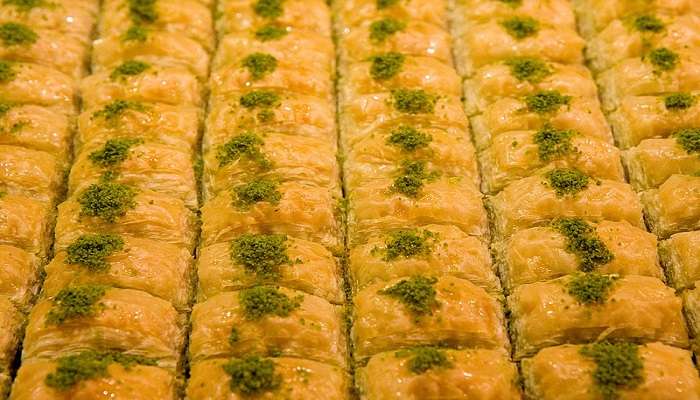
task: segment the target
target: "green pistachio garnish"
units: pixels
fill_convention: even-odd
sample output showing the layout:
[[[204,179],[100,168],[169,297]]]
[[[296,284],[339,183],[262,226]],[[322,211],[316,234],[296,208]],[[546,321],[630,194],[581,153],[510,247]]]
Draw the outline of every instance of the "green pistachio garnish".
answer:
[[[269,90],[254,90],[245,94],[240,98],[239,102],[242,107],[251,109],[258,108],[268,108],[277,106],[280,102],[280,96],[276,92]]]
[[[615,400],[619,398],[619,391],[633,389],[639,386],[644,380],[644,363],[639,354],[639,345],[632,343],[620,343],[601,342],[583,346],[580,350],[580,354],[593,360],[596,365],[593,376],[597,391],[601,394],[604,400]]]
[[[235,358],[226,363],[222,367],[227,374],[231,376],[230,387],[231,391],[238,393],[246,397],[271,391],[278,389],[282,383],[282,376],[275,372],[275,363],[270,359],[265,359],[258,356],[250,356],[242,359]]]
[[[700,128],[686,128],[682,129],[674,134],[678,145],[689,154],[700,153]]]
[[[134,138],[117,138],[107,140],[102,148],[99,149],[90,153],[88,157],[94,164],[104,168],[114,167],[124,161],[128,158],[131,147],[144,143],[142,139]]]
[[[284,27],[277,26],[272,24],[268,24],[256,30],[254,34],[255,38],[263,42],[281,39],[289,33]]]
[[[664,30],[665,26],[663,22],[660,19],[653,15],[640,15],[635,17],[633,21],[633,25],[635,29],[641,32],[647,32],[658,33]]]
[[[590,179],[589,176],[576,169],[562,168],[559,168],[548,171],[545,175],[546,182],[555,192],[557,196],[571,196],[575,195],[588,187]]]
[[[0,24],[0,39],[4,46],[11,46],[30,45],[35,43],[38,39],[38,34],[28,26],[20,23],[11,22],[8,22]]]
[[[115,81],[122,78],[126,78],[128,76],[135,76],[140,74],[144,72],[151,67],[148,63],[136,60],[130,60],[124,62],[118,66],[111,72],[110,77],[111,80]]]
[[[372,22],[369,28],[370,34],[370,41],[375,44],[380,44],[396,33],[404,30],[407,26],[405,22],[391,18],[387,18]]]
[[[679,55],[675,52],[666,48],[659,48],[653,50],[648,54],[648,58],[651,64],[656,68],[657,72],[663,72],[673,70],[677,66],[680,61]]]
[[[591,272],[600,265],[605,265],[613,260],[614,256],[597,234],[595,228],[580,218],[562,218],[553,221],[551,226],[566,238],[566,250],[579,258],[579,268],[585,272]]]
[[[230,251],[232,261],[243,266],[247,272],[253,273],[262,278],[273,277],[279,275],[279,266],[292,263],[287,253],[287,236],[276,234],[246,234],[234,240],[231,244]]]
[[[529,57],[517,57],[515,58],[511,58],[505,61],[505,64],[510,67],[511,73],[514,77],[520,81],[526,81],[532,83],[538,83],[548,76],[552,74],[552,72],[548,65],[541,59]]]
[[[405,57],[403,54],[394,52],[387,52],[389,53],[379,54],[370,58],[371,63],[370,74],[374,80],[386,80],[395,77],[401,70],[405,61]]]
[[[408,369],[415,374],[422,374],[427,371],[434,369],[447,369],[452,368],[453,365],[448,358],[445,350],[435,347],[424,346],[426,347],[418,347],[410,349],[396,351],[395,356],[400,358],[411,357],[407,364]]]
[[[263,78],[276,70],[278,63],[277,59],[273,56],[265,53],[255,52],[245,57],[242,61],[242,67],[248,69],[252,80],[256,81]]]
[[[530,17],[523,17],[516,16],[503,20],[500,24],[513,38],[520,40],[536,34],[540,30],[540,25],[538,21]]]
[[[545,91],[540,91],[533,94],[529,95],[524,98],[528,111],[540,114],[544,114],[554,112],[564,105],[569,105],[571,100],[571,96],[562,95],[559,91],[553,90],[549,90]]]
[[[89,284],[81,285],[69,286],[63,289],[54,297],[52,306],[46,317],[46,324],[59,325],[70,319],[95,316],[104,306],[99,302],[106,293],[108,287],[100,285],[94,285]]]
[[[131,355],[119,352],[87,350],[80,353],[59,358],[57,361],[57,366],[55,371],[47,375],[44,381],[47,386],[62,391],[68,390],[72,388],[80,382],[97,378],[102,378],[109,377],[108,367],[113,364],[119,364],[128,369],[136,365],[156,366],[157,362],[153,359],[135,355]]]
[[[568,293],[580,303],[586,305],[601,304],[605,302],[609,296],[617,277],[613,275],[604,275],[593,272],[587,273],[579,272],[570,278],[566,285]]]
[[[293,311],[300,307],[303,299],[302,295],[291,298],[282,292],[278,288],[267,286],[258,286],[253,288],[242,290],[239,294],[239,301],[242,306],[245,317],[249,320],[258,320],[269,315],[281,317],[287,317]]]
[[[91,185],[79,195],[78,200],[81,207],[80,216],[95,217],[102,218],[105,222],[114,223],[118,217],[124,216],[129,209],[135,208],[136,204],[135,200],[136,190],[129,186],[122,184],[111,182],[101,182]]]
[[[134,25],[125,32],[122,37],[122,41],[127,42],[131,41],[138,42],[145,42],[148,37],[148,30],[143,27],[138,25]]]
[[[283,13],[283,4],[284,0],[256,0],[253,5],[253,9],[256,14],[264,18],[270,19],[274,19],[280,17]]]
[[[439,304],[436,298],[437,293],[434,286],[438,279],[432,277],[415,276],[400,281],[394,285],[378,292],[379,294],[389,296],[395,298],[399,301],[413,314],[418,318],[425,315],[432,315],[433,311]]]
[[[667,110],[672,111],[678,111],[685,110],[693,106],[696,100],[694,96],[688,93],[679,92],[667,95],[664,98],[664,104]]]
[[[110,266],[106,258],[119,251],[123,250],[124,246],[124,240],[119,234],[86,234],[81,236],[68,246],[67,250],[66,263],[76,265],[81,265],[94,272],[100,272],[108,270]]]
[[[376,0],[377,8],[379,10],[390,7],[399,3],[399,0]]]
[[[391,92],[394,107],[400,112],[408,114],[430,114],[434,113],[437,97],[421,89],[416,90],[402,89],[398,89]]]
[[[12,63],[4,60],[0,60],[0,83],[6,83],[10,82],[16,78],[17,74]]]
[[[102,118],[108,121],[114,121],[120,117],[128,110],[142,112],[146,111],[147,107],[143,103],[135,101],[125,100],[116,100],[104,106],[101,110],[95,111],[92,115],[91,119]]]
[[[391,131],[387,140],[387,144],[398,147],[404,152],[413,152],[419,149],[426,148],[432,140],[432,136],[413,127],[405,125],[401,125]]]
[[[263,169],[270,169],[271,163],[260,148],[264,145],[264,141],[257,134],[250,132],[246,132],[234,137],[224,144],[218,147],[216,156],[219,163],[219,167],[223,167],[233,162],[242,158],[248,159],[256,163]]]
[[[437,235],[427,230],[420,231],[418,230],[399,230],[390,233],[385,240],[385,254],[382,260],[391,261],[400,258],[412,258],[412,257],[429,255],[433,249],[433,245]]]
[[[132,22],[136,25],[148,23],[152,23],[156,21],[158,17],[155,7],[156,3],[156,0],[126,0],[129,7],[129,11]]]
[[[273,204],[278,204],[282,197],[282,194],[278,191],[279,185],[277,181],[265,178],[258,178],[248,183],[237,186],[233,189],[233,193],[235,200],[234,205],[243,207],[250,206],[259,202],[267,202]]]
[[[46,0],[3,0],[2,3],[4,5],[12,6],[16,7],[19,11],[23,12],[27,12],[34,8],[41,7],[47,5]]]
[[[439,175],[436,171],[431,172],[427,170],[425,161],[420,160],[418,161],[404,161],[400,170],[400,173],[394,180],[391,190],[409,197],[417,197],[425,183],[434,179]]]
[[[11,109],[17,105],[15,103],[3,100],[0,99],[0,117],[4,117]]]
[[[571,140],[576,134],[576,132],[572,130],[559,130],[554,128],[550,125],[547,124],[535,133],[533,141],[538,147],[538,156],[541,161],[546,162],[562,157],[571,153],[575,150]]]

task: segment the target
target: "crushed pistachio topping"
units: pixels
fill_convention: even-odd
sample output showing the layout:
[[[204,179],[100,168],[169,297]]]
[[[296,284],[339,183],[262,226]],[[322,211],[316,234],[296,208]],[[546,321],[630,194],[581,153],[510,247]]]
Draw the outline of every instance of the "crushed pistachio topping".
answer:
[[[272,204],[278,204],[283,195],[278,191],[279,183],[275,180],[264,178],[258,178],[246,184],[239,185],[232,190],[235,198],[234,205],[241,206],[248,206],[260,202],[268,202]]]
[[[403,54],[394,52],[385,53],[376,55],[370,58],[371,63],[370,74],[374,80],[386,80],[395,77],[401,70],[405,61],[405,57]]]
[[[678,145],[680,145],[687,153],[692,154],[696,153],[700,154],[700,128],[686,128],[682,129],[674,134]]]
[[[509,6],[514,7],[514,8],[519,6],[522,4],[522,0],[497,0],[500,1],[502,3],[504,3]]]
[[[432,252],[433,247],[433,243],[437,235],[431,231],[425,230],[421,231],[417,230],[399,230],[390,233],[385,240],[385,253],[383,259],[386,261],[394,260],[400,257],[405,258],[428,255]]]
[[[106,105],[103,109],[96,111],[92,114],[92,119],[103,118],[108,121],[113,121],[122,116],[122,114],[128,110],[132,110],[141,112],[146,111],[146,106],[140,102],[127,100],[116,100]]]
[[[400,126],[391,130],[387,139],[387,144],[398,147],[405,152],[412,152],[427,147],[432,140],[432,136],[413,127],[405,125],[400,125]]]
[[[231,163],[244,157],[258,164],[263,169],[270,169],[271,163],[261,150],[264,142],[257,134],[250,132],[246,132],[234,137],[224,144],[218,147],[216,157],[221,168]]]
[[[574,195],[587,188],[590,180],[589,176],[576,169],[570,168],[558,168],[548,171],[545,175],[546,180],[549,185],[555,192],[557,196],[561,196]]]
[[[152,23],[156,21],[158,17],[157,12],[155,8],[156,4],[156,0],[127,0],[129,8],[129,12],[133,23],[138,25],[139,24]]]
[[[118,66],[111,72],[110,77],[111,80],[115,81],[121,78],[125,78],[128,76],[135,76],[140,74],[146,71],[151,67],[148,63],[136,60],[130,60],[124,62]]]
[[[401,166],[399,175],[395,178],[391,188],[391,190],[409,197],[417,197],[425,183],[435,179],[439,174],[435,171],[431,172],[427,170],[425,161],[421,160],[417,161],[404,161]]]
[[[102,309],[103,305],[99,302],[105,294],[107,290],[107,286],[86,284],[88,285],[80,285],[70,286],[63,289],[54,297],[52,306],[46,317],[47,324],[61,324],[67,320],[76,318],[93,316]]]
[[[246,234],[234,240],[231,244],[230,251],[232,261],[243,266],[246,271],[257,275],[264,278],[277,276],[281,265],[292,263],[287,253],[287,236],[278,234]]]
[[[242,67],[247,68],[251,76],[252,80],[259,80],[276,70],[278,63],[276,58],[269,54],[259,52],[255,52],[245,57],[242,61]]]
[[[263,42],[268,41],[276,40],[280,39],[285,36],[289,33],[284,27],[276,26],[278,25],[268,24],[256,30],[254,34],[255,38]]]
[[[505,64],[510,67],[511,74],[520,81],[526,81],[532,83],[537,83],[542,81],[543,79],[552,74],[552,71],[544,61],[538,58],[528,57],[517,57],[515,58],[511,58],[505,61]]]
[[[97,378],[109,377],[108,368],[111,364],[120,364],[127,369],[137,365],[156,366],[157,362],[153,359],[140,356],[125,354],[120,352],[87,350],[74,355],[62,357],[57,360],[57,366],[54,372],[49,373],[45,379],[45,384],[50,387],[62,391],[70,389],[79,382]]]
[[[16,106],[16,104],[15,103],[3,100],[0,99],[0,117],[2,117],[6,115],[12,108]]]
[[[259,394],[265,392],[273,391],[279,388],[282,383],[282,377],[275,370],[275,364],[272,360],[259,357],[254,355],[241,359],[236,358],[232,359],[222,366],[225,372],[231,376],[230,387],[231,391],[241,394],[245,396]]]
[[[12,63],[7,61],[1,60],[0,63],[0,83],[6,83],[11,81],[15,79],[17,74],[14,68]]]
[[[284,0],[257,0],[253,5],[253,9],[256,14],[264,18],[271,19],[280,17],[283,13],[283,4]]]
[[[235,328],[236,327],[232,328],[228,338],[228,341],[229,345],[233,346],[234,345],[240,340],[240,335],[237,329]]]
[[[268,108],[277,106],[280,102],[280,96],[276,92],[269,90],[254,90],[245,94],[240,98],[239,102],[242,107],[251,109],[258,108]]]
[[[90,153],[88,157],[94,164],[104,168],[113,167],[121,163],[127,159],[129,154],[129,150],[134,146],[143,143],[143,139],[133,138],[117,138],[107,140],[103,147]]]
[[[124,248],[124,240],[120,235],[114,234],[86,234],[82,235],[67,247],[66,263],[83,266],[87,268],[91,271],[106,271],[110,266],[106,258]]]
[[[122,37],[122,41],[129,42],[129,41],[140,42],[145,42],[148,37],[148,30],[143,27],[138,25],[134,25],[125,32]]]
[[[38,34],[28,26],[23,24],[11,22],[0,24],[0,39],[4,46],[27,45],[35,43],[38,39]]]
[[[579,268],[585,272],[592,272],[597,266],[606,264],[613,260],[614,256],[597,234],[595,228],[580,218],[562,218],[553,221],[551,226],[565,237],[566,241],[566,250],[579,258]]]
[[[571,96],[562,95],[559,91],[553,90],[547,90],[545,91],[540,91],[530,95],[527,95],[524,100],[529,111],[540,114],[544,114],[554,112],[558,110],[561,107],[569,104],[571,100]]]
[[[40,7],[46,5],[46,0],[2,0],[2,4],[16,7],[17,9],[23,12],[27,12],[34,8]]]
[[[370,41],[375,44],[378,44],[383,42],[396,33],[404,30],[407,26],[405,22],[392,18],[385,18],[371,23],[369,28],[370,34]]]
[[[391,91],[394,107],[400,112],[410,114],[430,114],[434,113],[437,97],[421,89],[416,90],[404,89],[399,89]]]
[[[560,130],[556,129],[550,125],[547,124],[535,133],[533,140],[538,147],[538,156],[541,161],[547,162],[569,154],[574,151],[574,147],[572,143],[572,139],[576,132],[572,130]]]
[[[647,32],[658,33],[664,30],[665,26],[663,22],[658,17],[648,14],[640,15],[635,17],[633,21],[633,25],[635,29],[641,32]]]
[[[399,0],[378,0],[376,1],[377,9],[379,10],[390,7],[399,3]]]
[[[80,216],[98,217],[109,223],[115,222],[117,218],[125,215],[128,210],[136,206],[135,198],[136,194],[136,190],[129,186],[123,184],[106,181],[91,185],[79,195],[78,200],[81,207]]]
[[[696,100],[694,96],[689,93],[680,92],[667,95],[663,97],[664,104],[667,110],[672,111],[678,111],[687,109],[693,106]]]
[[[439,303],[436,298],[437,293],[434,286],[438,279],[432,277],[415,276],[403,280],[388,288],[378,291],[379,294],[389,296],[395,298],[399,301],[413,314],[417,317],[428,315],[432,315],[433,309],[439,305]]]
[[[292,298],[281,292],[278,288],[269,286],[258,286],[253,288],[242,290],[239,295],[239,301],[242,306],[245,317],[250,320],[257,320],[269,315],[281,317],[285,317],[289,316],[291,312],[300,307],[303,297],[302,295]]]
[[[536,34],[540,28],[539,22],[531,17],[525,17],[516,16],[503,20],[500,24],[513,38],[520,40]]]
[[[658,48],[653,50],[648,54],[648,58],[651,64],[656,68],[657,72],[661,72],[673,70],[677,66],[680,61],[679,55],[675,52],[666,48]]]
[[[396,357],[401,358],[410,357],[410,358],[407,364],[408,369],[415,374],[421,374],[432,369],[447,369],[453,366],[452,362],[448,359],[446,351],[436,347],[427,346],[423,347],[418,347],[404,350],[400,350],[395,353]]]
[[[0,199],[4,198],[7,194],[7,192],[3,190],[0,190]]]
[[[582,356],[592,359],[596,365],[592,375],[597,389],[605,400],[615,400],[619,398],[619,391],[638,387],[644,380],[643,372],[644,364],[639,354],[639,345],[632,343],[612,343],[608,341],[585,345],[579,350]]]
[[[610,275],[605,275],[594,272],[586,273],[579,272],[572,276],[566,284],[568,294],[575,298],[578,302],[585,305],[598,304],[604,303],[607,299],[614,284],[618,276]]]

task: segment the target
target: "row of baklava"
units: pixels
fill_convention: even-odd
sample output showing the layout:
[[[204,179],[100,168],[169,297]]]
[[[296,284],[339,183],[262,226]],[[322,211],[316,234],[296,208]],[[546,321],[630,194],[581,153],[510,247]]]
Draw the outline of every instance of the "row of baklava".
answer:
[[[21,338],[25,315],[37,291],[40,271],[50,252],[55,204],[64,193],[64,177],[69,161],[74,122],[78,106],[77,98],[78,81],[85,74],[93,29],[97,18],[98,2],[92,0],[66,1],[51,7],[37,2],[3,1],[0,5],[0,319],[2,326],[0,333],[0,398],[5,398],[8,390],[18,343]]]
[[[448,0],[419,1],[345,0],[334,3],[339,57],[339,117],[345,191],[348,203],[348,270],[353,292],[353,315],[352,338],[357,365],[356,386],[362,399],[395,399],[456,398],[509,399],[520,398],[516,365],[510,361],[510,348],[502,305],[502,290],[488,250],[489,233],[487,215],[479,188],[476,152],[472,144],[469,123],[461,102],[461,81],[453,61]]]
[[[603,100],[616,140],[623,150],[623,159],[630,181],[641,196],[648,225],[661,241],[659,250],[671,286],[682,292],[691,336],[697,337],[700,332],[700,291],[695,282],[700,280],[700,2],[688,0],[684,2],[656,1],[646,7],[632,4],[624,8],[604,25],[586,10],[589,4],[583,0],[577,3],[582,25],[589,41],[586,55],[596,73]]]
[[[84,398],[179,399],[186,330],[186,316],[191,296],[193,254],[197,236],[197,185],[194,166],[204,108],[204,83],[208,73],[208,52],[214,41],[211,4],[202,0],[105,0],[102,5],[92,56],[92,74],[79,82],[83,106],[78,117],[74,151],[75,159],[68,178],[68,199],[58,206],[53,259],[45,268],[46,276],[39,300],[29,316],[18,375],[12,389],[11,399],[73,399]]]
[[[459,39],[457,60],[465,77],[465,104],[471,118],[484,180],[483,191],[490,194],[488,201],[494,234],[492,248],[507,292],[515,359],[520,359],[526,397],[535,399],[632,397],[637,398],[697,398],[700,382],[689,351],[672,347],[688,348],[689,340],[679,298],[664,283],[664,275],[656,252],[657,238],[645,230],[640,199],[625,179],[620,150],[616,148],[598,99],[596,85],[590,72],[583,65],[584,40],[577,34],[573,7],[566,1],[523,0],[497,4],[490,1],[465,1],[457,3],[455,37]],[[598,59],[614,62],[619,36],[601,36],[596,48],[603,49]],[[614,7],[620,18],[635,19],[626,10],[627,0],[616,0]],[[601,1],[590,1],[583,7],[592,13],[609,6]]]
[[[343,318],[344,291],[339,259],[343,246],[343,231],[339,205],[342,197],[338,162],[334,88],[335,52],[331,35],[329,7],[324,0],[219,0],[217,7],[219,18],[216,25],[219,38],[209,80],[210,98],[203,143],[203,181],[202,234],[197,259],[197,302],[193,308],[189,346],[190,372],[186,398],[193,400],[216,400],[245,398],[344,399],[348,394],[346,329]]]

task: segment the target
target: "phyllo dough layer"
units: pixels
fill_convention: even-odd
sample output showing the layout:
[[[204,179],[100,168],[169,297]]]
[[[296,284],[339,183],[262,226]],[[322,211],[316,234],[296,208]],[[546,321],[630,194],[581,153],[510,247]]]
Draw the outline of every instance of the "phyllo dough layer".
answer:
[[[515,337],[515,358],[532,355],[544,347],[567,343],[584,343],[606,338],[611,340],[658,341],[680,347],[688,347],[689,343],[685,322],[683,318],[681,299],[674,295],[674,291],[657,278],[631,275],[620,277],[612,275],[588,274],[579,274],[545,282],[517,286],[507,300],[512,314],[511,328]],[[597,288],[587,291],[587,287]]]
[[[341,317],[342,309],[319,297],[291,289],[269,286],[258,286],[240,291],[221,293],[195,305],[192,314],[192,330],[189,349],[190,357],[195,361],[216,357],[242,357],[249,353],[304,358],[328,363],[343,367],[345,363],[346,346],[344,330]]]
[[[189,399],[210,400],[236,400],[249,398],[245,391],[248,387],[245,378],[241,379],[242,371],[251,371],[251,376],[256,377],[255,371],[261,371],[270,372],[269,365],[274,365],[272,369],[274,380],[277,384],[272,388],[263,388],[258,396],[262,398],[318,399],[331,400],[345,400],[348,383],[348,378],[342,368],[309,360],[287,357],[262,359],[255,356],[249,356],[240,358],[227,359],[219,358],[197,362],[193,364],[187,390],[187,395]]]
[[[415,276],[407,279],[397,279],[370,285],[356,293],[354,300],[354,315],[353,336],[355,344],[355,356],[360,359],[381,352],[399,348],[436,343],[442,343],[456,348],[473,347],[500,349],[509,349],[509,343],[501,304],[484,290],[465,280],[449,276],[437,278],[422,276]],[[417,291],[431,294],[428,296],[415,298],[411,296],[412,287]]]
[[[417,347],[417,348],[377,354],[370,359],[366,366],[359,368],[357,375],[360,398],[367,400],[388,400],[397,398],[415,400],[430,398],[461,398],[491,400],[515,400],[521,398],[521,391],[518,382],[517,368],[509,359],[508,355],[502,351],[478,349],[458,350],[450,350],[431,347]],[[437,365],[430,364],[424,365],[420,364],[422,357],[438,360]]]
[[[642,346],[624,342],[619,345],[610,344],[572,345],[562,345],[541,350],[536,356],[522,361],[523,376],[527,397],[545,400],[588,400],[610,398],[645,400],[690,400],[697,399],[700,392],[700,382],[697,371],[693,365],[690,352],[660,343],[650,343]],[[627,379],[622,380],[615,376],[616,372]],[[605,353],[610,354],[609,358],[605,358]],[[605,383],[600,385],[599,380]]]

